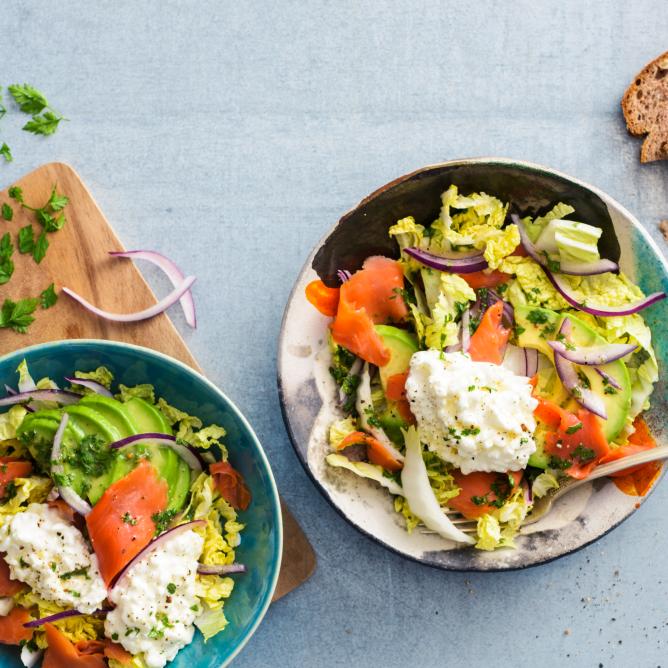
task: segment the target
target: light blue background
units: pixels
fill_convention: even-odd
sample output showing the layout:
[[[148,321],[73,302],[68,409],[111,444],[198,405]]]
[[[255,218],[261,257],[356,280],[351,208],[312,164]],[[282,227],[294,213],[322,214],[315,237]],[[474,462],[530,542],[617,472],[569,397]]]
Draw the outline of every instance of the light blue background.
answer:
[[[195,290],[201,324],[196,332],[186,331],[180,312],[172,315],[207,374],[233,398],[253,423],[271,459],[281,491],[319,553],[318,571],[308,583],[275,605],[234,666],[376,666],[393,667],[470,666],[666,666],[668,626],[667,482],[632,519],[591,547],[560,561],[524,572],[480,575],[437,572],[389,554],[347,525],[317,493],[293,454],[282,424],[275,387],[276,342],[283,307],[304,257],[338,216],[371,190],[400,174],[443,159],[490,154],[530,160],[558,168],[603,188],[635,213],[658,241],[657,221],[668,216],[668,164],[639,165],[640,142],[627,135],[618,104],[626,86],[642,66],[667,48],[668,4],[665,0],[524,2],[171,2],[7,1],[2,2],[0,54],[4,84],[25,80],[43,89],[55,107],[71,119],[53,138],[34,138],[19,130],[23,117],[13,112],[0,121],[0,138],[11,144],[16,162],[0,168],[2,186],[45,161],[69,161],[84,178],[128,248],[157,248],[199,277]],[[146,271],[153,285],[163,293],[168,285],[157,273]]]

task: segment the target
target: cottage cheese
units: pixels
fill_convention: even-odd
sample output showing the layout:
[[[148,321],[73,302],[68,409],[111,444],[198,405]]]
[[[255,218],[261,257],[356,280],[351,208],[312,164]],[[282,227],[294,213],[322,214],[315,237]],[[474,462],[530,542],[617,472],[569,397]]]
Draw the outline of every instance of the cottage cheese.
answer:
[[[536,448],[533,436],[536,426],[533,414],[537,402],[532,396],[528,378],[518,376],[501,366],[489,363],[472,361],[468,355],[461,353],[441,353],[434,349],[413,354],[406,386],[407,396],[416,419],[421,440],[444,460],[451,463],[465,474],[477,471],[499,472],[523,469]]]
[[[143,653],[148,668],[160,668],[173,659],[181,648],[190,643],[193,637],[195,618],[202,612],[195,591],[195,586],[198,561],[203,545],[203,539],[192,530],[187,530],[160,544],[160,548],[151,552],[132,566],[110,593],[109,599],[116,607],[108,613],[105,622],[105,635],[120,644],[133,655]]]
[[[68,608],[75,608],[84,613],[91,613],[99,609],[108,593],[99,572],[97,557],[89,549],[80,531],[63,519],[60,513],[46,505],[33,503],[24,512],[18,513],[7,520],[0,531],[0,552],[6,553],[5,560],[9,566],[11,577],[27,584],[42,598]]]

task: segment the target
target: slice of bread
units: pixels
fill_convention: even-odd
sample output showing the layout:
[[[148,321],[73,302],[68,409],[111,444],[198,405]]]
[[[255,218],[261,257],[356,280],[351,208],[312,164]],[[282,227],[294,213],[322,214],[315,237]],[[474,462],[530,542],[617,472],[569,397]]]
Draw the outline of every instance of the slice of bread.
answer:
[[[622,108],[629,132],[635,135],[647,135],[643,143],[641,153],[641,162],[647,162],[664,159],[668,159],[668,51],[650,63],[635,77],[634,81],[626,91],[622,100]]]

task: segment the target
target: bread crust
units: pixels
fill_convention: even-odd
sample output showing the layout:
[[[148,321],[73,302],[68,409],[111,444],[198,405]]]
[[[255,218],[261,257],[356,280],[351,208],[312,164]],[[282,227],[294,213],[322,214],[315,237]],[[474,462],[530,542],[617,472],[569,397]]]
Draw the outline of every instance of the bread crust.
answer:
[[[641,162],[647,162],[660,159],[668,159],[668,52],[665,52],[643,68],[636,76],[633,82],[627,89],[623,97],[621,105],[629,132],[635,135],[647,135],[643,143],[641,154]]]

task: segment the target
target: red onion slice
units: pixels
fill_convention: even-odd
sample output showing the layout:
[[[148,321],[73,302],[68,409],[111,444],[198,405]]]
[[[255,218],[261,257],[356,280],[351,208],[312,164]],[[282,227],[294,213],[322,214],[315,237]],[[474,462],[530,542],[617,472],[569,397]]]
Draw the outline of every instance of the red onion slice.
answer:
[[[185,279],[185,276],[180,269],[173,261],[157,251],[141,250],[135,250],[131,251],[110,251],[109,256],[145,260],[160,268],[165,274],[175,288],[179,287]],[[195,306],[193,296],[191,290],[187,290],[179,299],[187,324],[193,328],[197,327]]]
[[[151,432],[129,436],[111,444],[110,447],[114,449],[119,449],[133,445],[135,445],[140,442],[147,445],[165,446],[171,449],[185,461],[193,471],[200,472],[205,468],[205,464],[200,455],[195,449],[177,442],[173,435]]]
[[[88,379],[84,379],[73,377],[65,377],[65,380],[69,382],[73,385],[80,385],[89,389],[100,395],[111,398],[113,397],[113,393],[100,383],[96,381]]]
[[[470,309],[466,308],[462,315],[461,324],[461,350],[464,352],[468,352],[470,344],[471,335],[470,330]]]
[[[470,273],[482,270],[489,266],[483,256],[481,251],[469,256],[452,258],[444,257],[416,247],[409,247],[404,249],[405,253],[426,266],[442,271],[461,274]]]
[[[657,302],[666,298],[666,292],[655,292],[642,299],[617,307],[613,307],[602,305],[595,306],[580,303],[571,293],[569,288],[565,284],[562,277],[553,273],[546,269],[545,272],[548,278],[564,299],[572,306],[577,309],[595,316],[621,316],[635,314]]]
[[[33,400],[40,401],[50,401],[65,405],[77,403],[81,399],[81,395],[71,392],[63,390],[45,389],[17,393],[6,397],[0,398],[0,407],[23,403]]]
[[[619,390],[623,389],[622,388],[621,384],[611,375],[599,368],[595,366],[595,371],[604,379],[604,383],[606,382],[613,387]]]
[[[64,412],[54,438],[50,461],[52,473],[62,473],[63,469],[60,459],[61,448],[64,432],[68,422],[69,415]],[[91,512],[91,506],[84,500],[72,489],[64,485],[57,485],[58,491],[62,499],[76,512],[84,516]]]
[[[95,306],[73,291],[63,286],[62,291],[92,313],[104,319],[117,322],[135,322],[140,321],[154,317],[160,314],[176,303],[185,292],[189,290],[196,279],[193,275],[185,278],[183,282],[169,294],[154,305],[146,309],[134,313],[124,314],[112,313],[101,309]]]
[[[589,263],[565,262],[560,262],[560,272],[564,274],[584,276],[618,271],[619,267],[615,262],[605,259],[600,259]],[[539,264],[547,269],[548,264],[545,255],[538,251],[535,246],[531,241],[522,222],[517,214],[512,214],[511,218],[513,222],[518,228],[522,245],[530,257]]]
[[[539,354],[537,350],[533,349],[526,348],[524,349],[526,360],[526,376],[530,378],[534,376],[538,372],[539,364]]]
[[[55,622],[67,618],[86,615],[98,616],[99,617],[106,616],[108,610],[99,610],[92,613],[84,613],[74,609],[63,611],[52,615],[31,621],[23,624],[24,628],[36,628],[48,623]]]
[[[340,269],[336,271],[337,275],[337,276],[342,284],[351,278],[352,276],[351,272],[347,270],[342,270]]]
[[[580,405],[603,419],[607,419],[607,413],[603,400],[589,389],[583,386],[574,364],[559,354],[555,352],[554,359],[555,368],[562,383],[566,389]],[[568,338],[572,327],[570,319],[566,317],[563,321],[559,333]]]
[[[636,350],[637,346],[634,344],[609,344],[586,347],[582,347],[564,344],[562,341],[548,341],[548,345],[557,353],[566,359],[578,365],[598,366],[607,364],[622,358]]]
[[[505,351],[503,359],[502,366],[518,376],[527,376],[527,366],[526,349],[518,347],[512,344],[508,344]]]
[[[211,565],[199,564],[197,570],[198,573],[206,575],[224,575],[238,573],[247,573],[247,567],[243,564],[234,563],[236,564],[218,565]]]
[[[168,540],[185,531],[190,530],[197,526],[202,527],[206,526],[206,520],[195,520],[177,526],[163,533],[153,540],[131,560],[126,565],[114,579],[110,585],[110,589],[115,588],[121,581],[134,564],[142,559],[155,549],[161,546]]]

